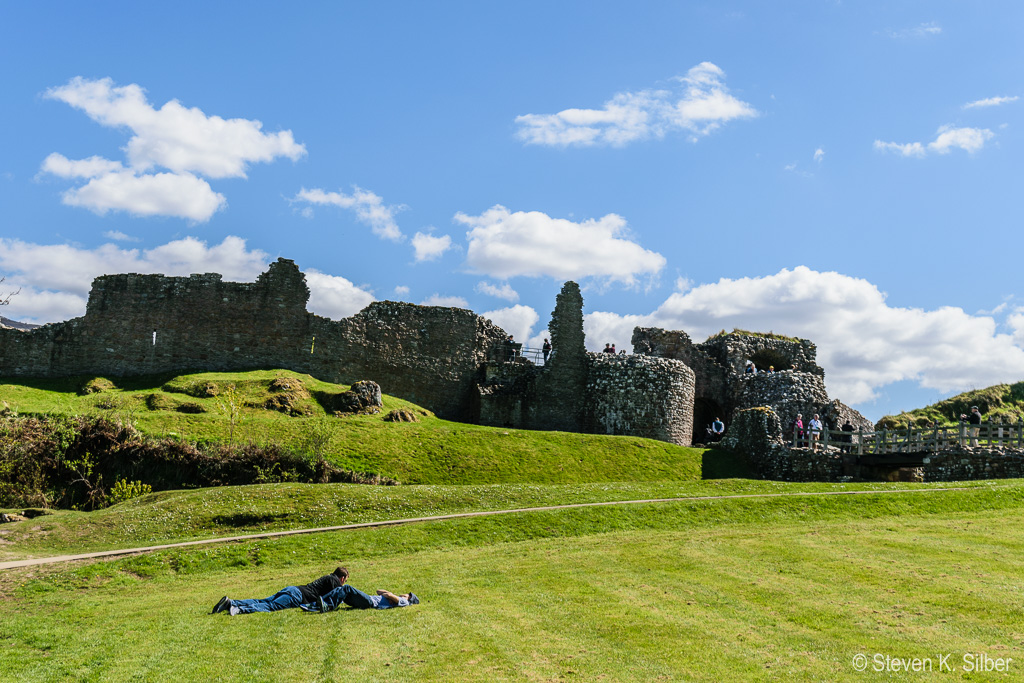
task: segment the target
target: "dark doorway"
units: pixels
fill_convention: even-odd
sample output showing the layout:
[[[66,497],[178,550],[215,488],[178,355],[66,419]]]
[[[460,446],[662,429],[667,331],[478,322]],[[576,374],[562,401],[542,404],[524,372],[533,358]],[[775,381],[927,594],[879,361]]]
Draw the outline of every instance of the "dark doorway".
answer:
[[[725,423],[726,416],[720,405],[714,400],[703,398],[696,398],[694,402],[694,413],[692,441],[693,445],[710,443],[714,441],[708,431],[716,417],[720,418]],[[726,431],[729,426],[726,422]]]

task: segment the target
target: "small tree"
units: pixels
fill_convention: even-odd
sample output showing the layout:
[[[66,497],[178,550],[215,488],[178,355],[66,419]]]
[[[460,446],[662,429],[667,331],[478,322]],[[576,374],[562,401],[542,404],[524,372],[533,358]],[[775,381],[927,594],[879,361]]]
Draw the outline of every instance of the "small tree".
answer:
[[[334,419],[325,415],[309,419],[306,423],[303,438],[303,445],[309,457],[309,462],[315,466],[325,461],[325,456],[329,451],[335,435],[335,424]]]
[[[241,421],[242,415],[243,400],[236,388],[234,384],[230,384],[220,395],[217,400],[218,409],[229,420],[229,443],[234,443],[234,438],[235,430]]]

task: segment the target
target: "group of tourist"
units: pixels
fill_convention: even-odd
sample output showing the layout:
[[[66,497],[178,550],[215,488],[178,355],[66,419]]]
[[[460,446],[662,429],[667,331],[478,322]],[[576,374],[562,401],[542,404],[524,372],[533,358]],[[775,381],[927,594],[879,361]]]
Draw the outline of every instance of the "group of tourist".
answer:
[[[818,449],[825,428],[819,414],[814,414],[812,419],[808,422],[806,431],[802,414],[798,414],[790,424],[789,434],[793,437],[793,446],[809,446],[815,453]],[[843,451],[848,452],[853,441],[851,432],[856,431],[848,417],[839,430],[844,433],[834,440],[840,444]]]
[[[745,374],[769,373],[773,374],[775,371],[774,365],[769,365],[768,370],[758,370],[755,363],[749,360],[746,360]]]
[[[602,353],[615,355],[617,354],[624,355],[627,353],[625,349],[617,351],[614,343],[606,343],[605,347],[602,351]]]
[[[287,586],[269,597],[261,599],[231,599],[227,596],[222,597],[212,609],[211,614],[226,612],[231,615],[276,611],[291,608],[299,608],[314,612],[327,612],[338,608],[343,604],[355,609],[386,609],[420,604],[419,598],[413,593],[396,594],[382,589],[377,590],[375,595],[369,595],[347,584],[349,573],[345,567],[337,567],[333,572],[302,586]]]

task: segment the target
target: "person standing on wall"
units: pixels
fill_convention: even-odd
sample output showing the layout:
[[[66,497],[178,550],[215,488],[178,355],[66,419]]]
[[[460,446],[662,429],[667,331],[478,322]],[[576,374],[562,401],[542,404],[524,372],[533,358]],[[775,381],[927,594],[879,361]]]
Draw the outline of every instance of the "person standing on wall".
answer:
[[[971,439],[970,445],[973,447],[978,447],[978,439],[982,418],[978,406],[972,406],[970,415],[960,415],[961,422],[967,422],[970,426],[968,431]]]
[[[823,425],[819,418],[819,414],[815,414],[809,424],[812,450],[816,452],[818,448],[818,443],[820,439],[823,428]]]

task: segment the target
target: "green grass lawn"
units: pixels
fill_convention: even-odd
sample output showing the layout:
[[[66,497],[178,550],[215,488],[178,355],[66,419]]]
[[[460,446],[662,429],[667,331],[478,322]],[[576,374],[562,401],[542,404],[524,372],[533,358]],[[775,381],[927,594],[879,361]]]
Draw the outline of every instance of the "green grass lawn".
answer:
[[[779,482],[728,479],[713,481],[555,485],[518,484],[447,486],[428,485],[388,487],[341,484],[274,484],[158,492],[93,512],[61,511],[0,527],[0,561],[152,545],[238,535],[470,512],[612,501],[811,492],[876,491],[915,491],[951,486],[941,483],[924,485],[876,483],[844,484],[818,483],[791,484]],[[789,502],[793,510],[809,510],[805,514],[825,515],[834,507],[830,501],[817,501],[809,508],[809,499],[795,498]],[[904,502],[873,499],[862,514],[893,513]],[[998,482],[973,482],[955,485],[979,491],[1017,491]],[[734,503],[716,502],[710,505],[716,513]],[[776,511],[787,507],[779,502]],[[742,499],[734,504],[747,505]]]
[[[104,562],[0,572],[0,672],[12,680],[660,680],[936,680],[937,674],[858,673],[853,667],[854,655],[933,658],[946,653],[959,681],[965,652],[1012,658],[1009,680],[1024,678],[1024,600],[1020,591],[1024,569],[1024,482],[978,485],[964,491],[888,495],[710,500],[529,513],[176,550]],[[355,587],[415,590],[424,602],[417,607],[383,612],[342,611],[320,616],[293,611],[233,617],[205,614],[220,596],[263,597],[283,586],[308,581],[340,563],[349,567]]]
[[[392,476],[406,486],[275,484],[157,492],[94,512],[60,511],[0,527],[0,561],[272,531],[478,511],[626,500],[688,498],[682,501],[549,510],[180,548],[102,561],[66,563],[0,571],[0,681],[242,680],[247,681],[527,681],[1024,680],[1024,523],[1024,480],[937,484],[794,484],[750,480],[744,457],[641,439],[489,428],[444,421],[404,401],[386,396],[384,411],[401,408],[417,412],[419,423],[388,423],[375,414],[329,418],[334,432],[327,458],[342,468]],[[341,386],[282,371],[108,379],[0,382],[0,399],[21,413],[97,413],[136,423],[146,435],[200,441],[280,442],[299,450]],[[206,614],[219,596],[266,597],[285,585],[306,583],[340,564],[349,567],[355,587],[417,592],[424,602],[409,609],[317,615],[294,611],[233,617]],[[301,384],[291,416],[265,408],[277,377]],[[1008,671],[975,677],[965,670],[964,654],[1013,659]],[[891,671],[893,658],[932,668],[923,672]],[[866,672],[854,668],[858,654],[868,656]],[[852,491],[867,494],[816,496],[811,493]],[[99,392],[80,394],[87,381]]]

